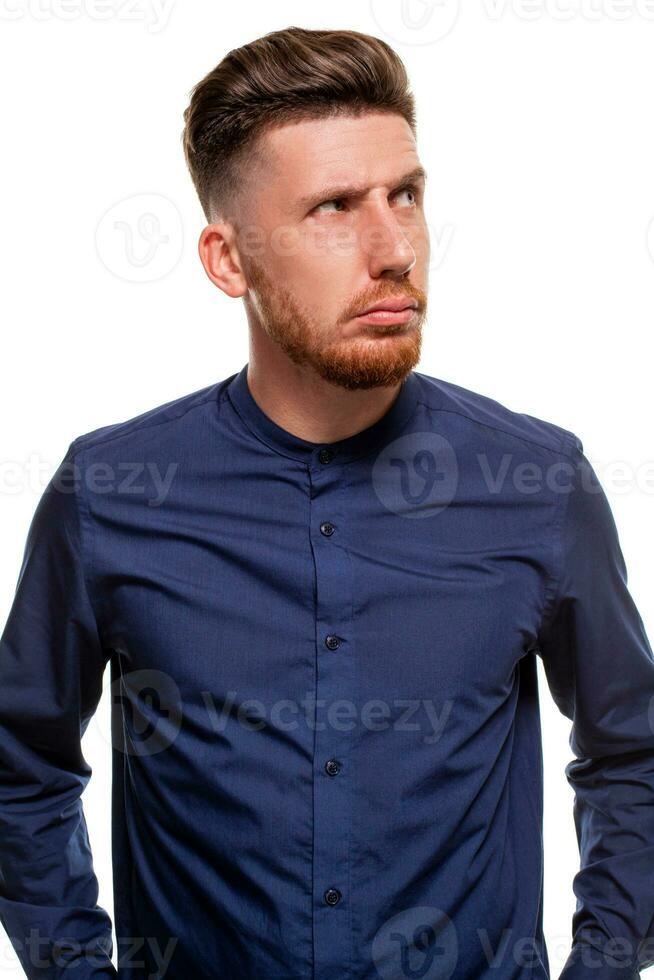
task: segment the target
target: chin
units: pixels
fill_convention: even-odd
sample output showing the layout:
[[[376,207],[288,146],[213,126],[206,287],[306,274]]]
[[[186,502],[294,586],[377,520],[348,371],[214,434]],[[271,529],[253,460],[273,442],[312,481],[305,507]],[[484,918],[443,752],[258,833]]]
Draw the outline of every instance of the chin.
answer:
[[[333,384],[352,390],[394,386],[402,382],[417,365],[420,358],[420,343],[416,344],[413,337],[410,343],[405,335],[396,335],[384,338],[381,346],[377,341],[366,342],[364,348],[354,352],[351,348],[339,358],[337,351],[322,357],[313,365],[321,377]]]

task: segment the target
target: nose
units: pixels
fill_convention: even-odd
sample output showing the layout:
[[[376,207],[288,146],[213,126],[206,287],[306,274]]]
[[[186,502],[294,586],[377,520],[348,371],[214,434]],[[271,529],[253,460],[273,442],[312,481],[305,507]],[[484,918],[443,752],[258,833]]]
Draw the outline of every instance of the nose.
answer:
[[[374,279],[386,274],[405,275],[412,270],[416,263],[416,253],[406,233],[391,207],[386,202],[372,208],[368,220],[362,231],[363,237],[362,245],[368,258],[369,272]]]

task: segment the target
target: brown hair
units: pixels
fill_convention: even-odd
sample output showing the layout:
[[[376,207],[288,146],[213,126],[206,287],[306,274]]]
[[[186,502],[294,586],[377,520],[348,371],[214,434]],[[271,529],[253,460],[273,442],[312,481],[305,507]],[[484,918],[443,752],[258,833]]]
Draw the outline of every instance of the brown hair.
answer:
[[[267,128],[303,119],[342,115],[359,115],[367,111],[382,111],[402,114],[416,135],[415,105],[404,64],[390,46],[376,37],[350,30],[310,30],[297,27],[290,27],[266,35],[230,52],[192,90],[189,104],[184,113],[185,124],[182,136],[185,158],[207,221],[216,220],[232,202],[245,158],[250,163],[256,161],[256,140]]]

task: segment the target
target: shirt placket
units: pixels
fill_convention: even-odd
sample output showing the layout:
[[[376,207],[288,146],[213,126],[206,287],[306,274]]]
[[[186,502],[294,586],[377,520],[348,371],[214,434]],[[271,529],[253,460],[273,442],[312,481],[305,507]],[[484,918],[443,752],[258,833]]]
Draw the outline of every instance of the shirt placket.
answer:
[[[355,702],[355,647],[352,632],[353,581],[350,555],[347,549],[348,529],[343,490],[346,466],[332,447],[326,446],[312,454],[309,464],[310,486],[310,533],[316,576],[315,605],[316,643],[314,755],[313,759],[314,817],[313,852],[313,927],[315,980],[331,980],[353,976],[352,909],[350,866],[351,797],[355,775],[351,767],[351,748],[358,726]]]

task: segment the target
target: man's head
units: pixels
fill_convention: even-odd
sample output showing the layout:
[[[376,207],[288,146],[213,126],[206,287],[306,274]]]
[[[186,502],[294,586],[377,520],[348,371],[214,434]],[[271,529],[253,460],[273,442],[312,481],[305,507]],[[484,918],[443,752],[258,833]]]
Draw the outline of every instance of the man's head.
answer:
[[[244,297],[251,327],[296,363],[309,366],[323,379],[350,389],[396,384],[418,363],[426,304],[429,239],[423,208],[424,176],[417,153],[414,103],[403,64],[393,50],[379,39],[351,31],[315,31],[291,28],[268,35],[232,52],[194,88],[185,116],[184,153],[208,223],[200,238],[200,254],[209,278],[229,295]],[[382,300],[400,296],[418,307],[405,325],[358,318],[357,314]]]

